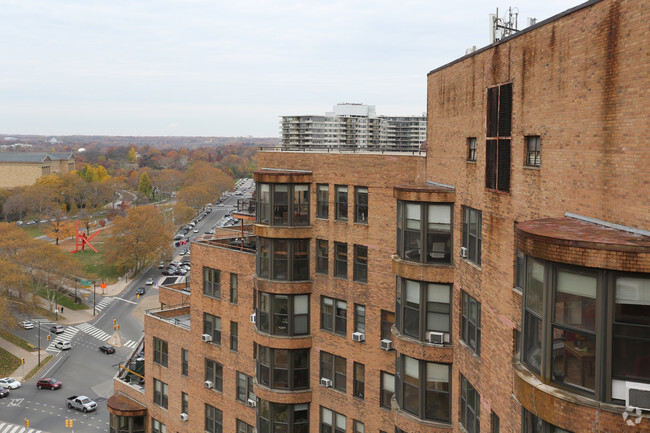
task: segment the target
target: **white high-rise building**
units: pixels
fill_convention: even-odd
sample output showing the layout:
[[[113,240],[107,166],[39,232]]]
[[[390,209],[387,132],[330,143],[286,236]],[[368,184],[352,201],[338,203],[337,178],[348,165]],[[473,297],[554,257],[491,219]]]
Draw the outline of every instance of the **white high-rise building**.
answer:
[[[357,147],[419,147],[426,139],[426,116],[377,116],[375,106],[356,103],[343,103],[335,105],[332,112],[327,112],[323,115],[302,115],[282,116],[281,125],[281,146],[286,147],[294,147],[309,146],[313,147],[330,146]]]

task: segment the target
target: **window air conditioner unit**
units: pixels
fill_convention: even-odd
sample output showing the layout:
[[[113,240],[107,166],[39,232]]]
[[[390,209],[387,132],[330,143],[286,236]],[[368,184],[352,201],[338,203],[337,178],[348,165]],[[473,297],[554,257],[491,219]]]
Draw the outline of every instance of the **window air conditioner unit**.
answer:
[[[252,399],[249,398],[247,401],[247,406],[253,408],[257,407],[256,406],[256,400]]]
[[[428,333],[428,342],[430,343],[442,345],[444,342],[444,334],[445,333],[432,331]]]
[[[469,257],[468,256],[468,251],[466,247],[460,247],[460,257],[465,258]]]
[[[321,378],[320,385],[329,388],[333,387],[332,386],[332,382],[330,379],[326,378]]]
[[[256,313],[254,313],[250,315],[250,323],[251,323],[255,324],[256,322]]]
[[[209,380],[206,380],[204,383],[205,388],[212,389],[213,387],[213,382]]]
[[[212,336],[209,334],[202,334],[201,338],[203,342],[211,342],[212,340]]]
[[[625,398],[627,408],[629,407],[639,408],[643,410],[650,410],[650,384],[646,384],[633,382],[625,382],[626,391]]]
[[[381,350],[382,349],[388,351],[392,350],[392,341],[387,339],[382,339],[380,343]]]
[[[365,334],[360,332],[354,332],[353,331],[352,336],[353,341],[362,342],[365,340]]]
[[[183,421],[188,421],[188,414],[186,413],[181,413],[180,416],[180,420]]]

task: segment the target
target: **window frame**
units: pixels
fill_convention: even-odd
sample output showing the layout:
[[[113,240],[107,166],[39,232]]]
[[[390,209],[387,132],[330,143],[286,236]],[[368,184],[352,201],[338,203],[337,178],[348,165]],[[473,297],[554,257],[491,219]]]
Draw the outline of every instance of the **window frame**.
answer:
[[[168,342],[164,340],[154,337],[153,340],[154,353],[154,357],[153,361],[154,363],[166,368],[168,367],[168,357],[169,353]]]
[[[329,184],[317,184],[316,187],[317,203],[316,218],[321,219],[329,219]]]
[[[335,185],[335,221],[344,222],[348,221],[349,206],[348,208],[349,200],[348,196],[349,192],[349,189],[347,185]]]
[[[392,327],[395,323],[396,316],[395,313],[387,310],[381,310],[381,317],[380,321],[381,329],[381,340],[386,339],[392,341],[393,337],[391,330]],[[388,319],[391,314],[393,318],[393,320],[391,323]]]
[[[236,305],[238,304],[238,274],[234,273],[230,273],[230,303]]]
[[[186,349],[181,348],[181,375],[185,377],[188,377],[189,369],[189,351]]]
[[[328,275],[329,257],[329,244],[328,240],[320,239],[316,239],[316,254],[317,258],[316,263],[316,274]]]
[[[525,162],[525,166],[538,168],[541,167],[541,136],[537,135],[526,135],[525,138],[526,149]]]
[[[212,339],[210,343],[219,346],[221,345],[221,318],[208,313],[203,312],[203,333],[211,335]]]
[[[467,140],[467,147],[468,151],[467,156],[467,162],[476,162],[477,160],[477,138],[475,137],[468,137]]]
[[[230,321],[230,350],[234,352],[238,352],[238,322],[234,321]]]
[[[470,382],[461,374],[460,377],[461,382],[460,399],[460,407],[461,405],[459,423],[469,432],[480,432],[480,395]]]
[[[221,300],[221,270],[212,268],[211,267],[203,266],[203,295],[214,299]]]
[[[332,388],[344,393],[346,392],[347,372],[347,359],[343,357],[324,351],[320,351],[320,377],[330,379],[332,383]]]
[[[152,417],[152,433],[166,433],[166,425],[161,422],[157,420]]]
[[[391,373],[384,371],[380,371],[380,407],[386,409],[391,410],[391,406],[390,401],[395,392],[395,375]],[[392,389],[385,389],[385,378],[389,379],[392,378]]]
[[[189,396],[186,392],[181,392],[181,413],[189,413]]]
[[[354,222],[360,224],[368,224],[369,205],[368,196],[368,187],[362,186],[355,186],[354,189],[355,199],[355,203]]]
[[[323,406],[321,406],[320,421],[320,433],[345,433],[347,424],[347,417],[344,415]],[[327,422],[325,417],[329,417],[332,421]],[[342,417],[342,426],[339,425],[339,421]],[[329,416],[325,413],[330,412]]]
[[[246,405],[249,399],[256,400],[256,395],[255,395],[253,386],[255,378],[237,370],[236,375],[236,400]],[[241,381],[245,382],[244,383],[243,389],[240,383]],[[243,393],[243,399],[241,396]]]
[[[255,431],[255,427],[250,425],[243,421],[239,419],[236,419],[236,433],[254,433]]]
[[[396,280],[396,309],[395,324],[400,333],[423,342],[427,342],[429,332],[442,332],[451,335],[453,303],[452,285],[447,283],[437,283],[425,281],[420,281],[397,277]],[[447,288],[447,303],[429,300],[429,289],[438,287],[440,289]],[[429,327],[429,315],[439,316],[443,315],[447,315],[446,328],[437,328]],[[409,283],[413,283],[413,287],[418,284],[418,303],[416,308],[413,302],[409,301],[407,294]],[[409,331],[408,323],[414,318],[417,318],[417,332],[415,333]]]
[[[205,432],[208,433],[223,433],[223,412],[217,408],[205,402],[204,410]]]
[[[274,281],[308,281],[310,278],[309,259],[310,253],[310,238],[287,239],[277,238],[264,238],[260,237],[257,247],[256,262],[256,276]],[[286,249],[281,248],[282,244],[286,245]]]
[[[453,248],[454,203],[442,202],[418,202],[398,200],[397,205],[397,251],[401,260],[432,265],[451,265]],[[448,212],[443,212],[446,207]]]
[[[347,302],[339,299],[321,296],[321,329],[327,330],[339,335],[346,336],[347,334]],[[332,312],[330,313],[325,312],[324,306],[327,302],[326,300],[332,301]],[[324,325],[328,316],[331,316],[331,328]],[[339,314],[344,310],[346,314]]]
[[[365,394],[365,365],[361,363],[354,361],[353,364],[353,397],[364,400]]]
[[[359,245],[355,244],[353,247],[354,252],[353,275],[353,281],[360,283],[368,283],[368,247],[364,245]]]
[[[258,433],[271,433],[277,431],[286,431],[290,433],[297,432],[309,432],[309,403],[291,404],[276,403],[260,399],[258,399],[257,419],[258,421]],[[281,406],[286,406],[285,410],[280,413],[286,414],[285,420],[281,421],[276,417],[276,413]],[[305,421],[297,425],[297,411],[305,412],[301,417]],[[267,414],[268,418],[264,418],[262,414]],[[276,429],[278,422],[279,424],[280,429]],[[286,429],[282,429],[282,426],[286,426]]]
[[[511,149],[512,115],[513,87],[512,82],[486,88],[486,150],[485,183],[486,189],[509,193],[511,180]]]
[[[309,389],[309,378],[310,370],[309,349],[281,349],[257,345],[257,355],[256,359],[257,367],[257,380],[259,385],[270,389],[291,391]],[[281,376],[283,372],[286,372],[286,388],[276,379]],[[297,364],[301,358],[306,361],[303,367],[298,368]],[[287,364],[277,364],[276,358],[284,358]],[[303,381],[297,384],[298,379]],[[268,380],[265,380],[265,376],[268,376]]]
[[[211,359],[206,357],[204,360],[204,380],[206,381],[210,380],[213,384],[213,390],[222,393],[223,391],[223,364]]]
[[[472,350],[479,358],[481,354],[481,302],[462,290],[461,327],[461,337],[466,346]],[[476,305],[475,306],[476,315],[472,314],[472,304]]]
[[[467,252],[467,257],[463,258],[481,267],[482,245],[482,211],[468,206],[462,206],[463,221],[462,222],[462,246],[466,248]]]
[[[451,423],[452,383],[452,373],[451,364],[438,363],[420,360],[400,353],[396,364],[395,387],[396,400],[401,409],[422,420]],[[428,368],[446,368],[446,381],[429,381],[429,375]],[[428,411],[439,407],[440,395],[447,405],[446,413],[439,418]],[[407,363],[417,363],[417,377],[407,375]],[[406,402],[408,397],[409,404],[413,404],[413,396],[415,400],[415,407],[409,407]],[[441,388],[440,384],[446,384],[446,389]],[[433,386],[429,383],[438,384]]]
[[[310,225],[310,184],[304,183],[259,183],[258,188],[260,192],[257,196],[257,205],[259,210],[256,214],[256,223],[280,227],[286,226],[291,227]],[[286,203],[281,200],[280,197],[286,195]],[[286,187],[286,191],[280,190]],[[304,201],[299,199],[304,197]]]
[[[361,304],[354,304],[354,332],[359,332],[365,334],[365,326],[366,320],[365,305]]]
[[[153,403],[165,409],[168,409],[168,383],[163,382],[156,378],[154,378],[153,395],[154,393],[153,399]]]
[[[348,275],[348,247],[347,243],[339,242],[334,242],[334,277],[341,279],[347,279]]]
[[[259,332],[271,335],[290,336],[297,336],[308,335],[310,332],[310,296],[307,294],[294,295],[259,292],[257,298],[258,304],[255,309],[256,313],[256,326]],[[276,311],[279,305],[275,298],[281,299],[286,296],[286,313],[282,314],[282,310]],[[286,332],[278,332],[284,323],[281,319],[282,316],[286,316]],[[304,322],[304,332],[297,331],[299,324],[298,322]],[[307,310],[306,313],[296,311],[302,305],[306,305]],[[268,312],[264,310],[264,304],[268,304]]]

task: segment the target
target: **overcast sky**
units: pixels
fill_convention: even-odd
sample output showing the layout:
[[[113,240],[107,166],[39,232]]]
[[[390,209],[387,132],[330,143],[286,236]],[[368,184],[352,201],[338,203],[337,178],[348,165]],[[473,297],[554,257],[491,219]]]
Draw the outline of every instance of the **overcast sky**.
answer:
[[[379,115],[419,115],[426,111],[426,73],[465,54],[465,49],[475,44],[478,48],[488,45],[488,15],[498,8],[501,17],[510,5],[519,9],[519,29],[526,26],[526,17],[535,17],[540,21],[583,2],[574,0],[521,0],[512,4],[478,0],[453,1],[429,0],[333,0],[325,1],[243,0],[0,0],[0,134],[85,135],[181,135],[278,137],[280,115],[323,113],[339,102],[357,102],[375,106]]]

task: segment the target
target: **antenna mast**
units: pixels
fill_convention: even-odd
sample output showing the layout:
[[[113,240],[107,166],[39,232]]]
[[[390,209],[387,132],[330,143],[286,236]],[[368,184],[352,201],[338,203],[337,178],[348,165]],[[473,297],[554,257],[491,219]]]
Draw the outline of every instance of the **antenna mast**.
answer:
[[[503,17],[499,17],[499,12],[497,7],[496,14],[489,14],[490,26],[490,43],[498,41],[515,33],[518,31],[518,16],[519,12],[518,8],[509,7],[507,14]]]

